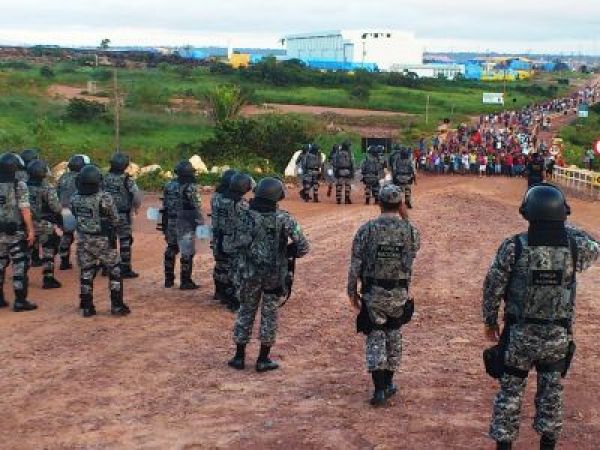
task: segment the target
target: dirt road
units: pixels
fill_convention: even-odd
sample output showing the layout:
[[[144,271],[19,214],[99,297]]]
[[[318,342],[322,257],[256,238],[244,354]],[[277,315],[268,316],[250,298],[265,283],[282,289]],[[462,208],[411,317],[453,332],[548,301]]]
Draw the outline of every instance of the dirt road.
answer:
[[[279,339],[273,354],[282,364],[281,371],[259,375],[250,369],[240,373],[225,366],[232,352],[231,332],[233,316],[213,303],[210,273],[212,261],[205,244],[199,253],[195,278],[203,283],[201,291],[190,293],[162,289],[162,239],[144,219],[136,223],[135,265],[143,277],[126,283],[126,298],[134,313],[123,320],[107,315],[106,279],[97,280],[96,301],[100,316],[85,320],[77,316],[77,288],[73,273],[58,272],[66,287],[50,295],[40,290],[40,270],[34,268],[32,298],[41,305],[37,312],[21,314],[0,310],[0,447],[4,449],[75,448],[142,448],[147,449],[240,448],[441,449],[493,448],[486,436],[495,383],[484,374],[480,353],[488,345],[481,336],[480,305],[482,279],[501,239],[527,226],[516,211],[526,184],[523,180],[434,177],[423,177],[415,190],[416,206],[411,216],[423,235],[423,247],[416,262],[413,292],[417,301],[416,319],[404,329],[404,353],[401,373],[397,377],[401,392],[388,408],[375,410],[367,404],[372,386],[364,367],[363,337],[355,333],[354,315],[344,294],[351,238],[360,223],[376,215],[377,209],[359,204],[359,192],[354,193],[356,204],[351,206],[300,204],[296,194],[283,205],[298,217],[313,244],[310,256],[299,262],[295,294],[281,313]],[[580,277],[576,334],[579,352],[566,384],[565,429],[561,449],[597,449],[600,438],[600,360],[596,343],[600,330],[600,265]],[[600,236],[600,205],[572,199],[574,221]],[[525,401],[522,430],[517,448],[534,448],[538,441],[532,429],[534,381],[532,377]],[[249,349],[250,367],[259,345],[254,341]]]

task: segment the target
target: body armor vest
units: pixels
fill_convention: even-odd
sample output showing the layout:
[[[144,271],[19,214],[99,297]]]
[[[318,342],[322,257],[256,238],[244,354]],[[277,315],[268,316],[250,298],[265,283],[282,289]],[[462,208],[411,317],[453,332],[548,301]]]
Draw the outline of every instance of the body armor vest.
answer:
[[[51,221],[53,214],[49,206],[46,195],[47,189],[42,183],[35,183],[30,181],[28,184],[30,203],[32,216],[35,221],[46,220]]]
[[[77,192],[76,181],[78,173],[74,172],[66,172],[59,179],[57,188],[60,201],[63,207],[68,207],[71,199],[75,194]]]
[[[23,220],[18,206],[17,197],[17,189],[18,181],[6,182],[0,183],[0,231],[9,234],[13,234],[23,228]]]
[[[76,219],[76,228],[79,233],[94,235],[108,235],[107,223],[103,219],[100,209],[101,193],[95,193],[97,194],[85,195],[76,194],[73,198],[71,203],[72,207],[72,212]]]
[[[115,174],[110,172],[103,177],[103,190],[109,193],[112,197],[119,213],[126,214],[131,213],[132,196],[127,186],[128,174]]]

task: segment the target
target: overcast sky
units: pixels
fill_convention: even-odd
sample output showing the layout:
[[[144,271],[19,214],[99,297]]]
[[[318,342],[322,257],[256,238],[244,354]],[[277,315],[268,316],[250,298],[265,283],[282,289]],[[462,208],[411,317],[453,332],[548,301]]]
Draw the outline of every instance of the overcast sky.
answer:
[[[414,31],[427,50],[438,51],[458,50],[531,52],[567,52],[600,54],[600,0],[366,0],[362,1],[346,0],[126,0],[0,0],[0,44],[26,44],[98,45],[102,38],[110,38],[113,45],[216,45],[227,46],[228,42],[237,47],[278,47],[278,37],[288,33],[351,28],[381,28]]]

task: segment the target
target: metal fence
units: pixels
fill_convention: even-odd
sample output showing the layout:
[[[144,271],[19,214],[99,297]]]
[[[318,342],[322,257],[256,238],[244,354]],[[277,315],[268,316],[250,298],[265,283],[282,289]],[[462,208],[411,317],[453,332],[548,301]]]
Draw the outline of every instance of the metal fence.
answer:
[[[567,189],[579,192],[596,200],[600,200],[600,173],[577,168],[573,168],[555,167],[553,175],[554,177],[554,181],[566,187]]]

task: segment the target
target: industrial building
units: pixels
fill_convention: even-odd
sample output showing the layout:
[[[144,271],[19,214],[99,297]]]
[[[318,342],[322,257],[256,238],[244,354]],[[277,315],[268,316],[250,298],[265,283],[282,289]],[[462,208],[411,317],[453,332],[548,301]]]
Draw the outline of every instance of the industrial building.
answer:
[[[412,33],[395,30],[346,30],[344,31],[330,31],[290,35],[283,37],[282,42],[287,48],[287,58],[300,60],[304,62],[310,67],[329,70],[349,70],[361,68],[372,70],[389,71],[393,65],[403,64],[410,65],[422,64],[423,56],[423,48]]]
[[[465,65],[450,63],[446,64],[436,63],[432,63],[428,64],[409,65],[399,64],[391,65],[390,71],[405,74],[413,73],[420,78],[437,78],[442,77],[451,80],[465,76]]]

